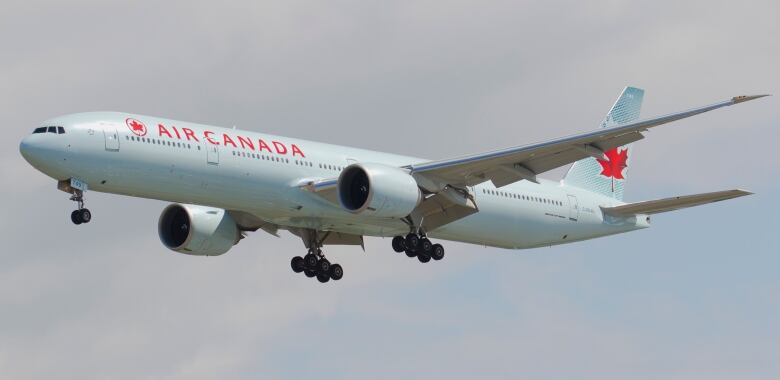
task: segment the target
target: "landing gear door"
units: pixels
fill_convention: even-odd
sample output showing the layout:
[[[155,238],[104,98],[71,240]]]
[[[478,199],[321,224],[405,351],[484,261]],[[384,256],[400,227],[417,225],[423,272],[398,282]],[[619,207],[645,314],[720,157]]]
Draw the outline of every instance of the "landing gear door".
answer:
[[[110,151],[119,151],[120,146],[119,143],[119,138],[117,130],[115,126],[105,124],[107,125],[102,125],[104,135],[105,145],[105,150]]]
[[[579,212],[579,207],[577,197],[574,195],[568,195],[569,207],[569,219],[572,221],[576,221],[578,220]]]
[[[219,154],[218,145],[208,143],[204,143],[207,157],[207,163],[213,165],[218,165],[219,163]]]

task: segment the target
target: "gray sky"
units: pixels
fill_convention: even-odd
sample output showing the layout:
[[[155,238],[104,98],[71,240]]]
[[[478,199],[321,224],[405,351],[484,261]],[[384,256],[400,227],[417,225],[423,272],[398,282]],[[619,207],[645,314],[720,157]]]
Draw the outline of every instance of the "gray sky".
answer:
[[[289,271],[289,258],[303,252],[303,245],[289,234],[280,239],[256,232],[223,257],[197,258],[168,252],[157,240],[156,221],[164,203],[93,193],[87,195],[94,222],[77,228],[67,218],[73,206],[51,180],[27,165],[18,153],[18,142],[46,117],[87,110],[117,110],[241,128],[437,159],[526,143],[595,128],[625,84],[646,88],[644,116],[658,115],[745,94],[780,92],[779,4],[775,1],[580,2],[354,1],[202,2],[4,1],[0,15],[0,123],[6,133],[0,154],[5,208],[0,223],[5,248],[0,253],[0,372],[3,378],[34,379],[365,378],[492,378],[775,379],[780,371],[780,284],[776,243],[780,170],[777,96],[713,112],[652,131],[636,148],[626,197],[629,201],[739,187],[757,192],[755,196],[655,217],[653,229],[573,245],[516,252],[447,242],[447,259],[427,266],[392,252],[389,240],[368,239],[366,254],[355,248],[328,248],[329,256],[345,266],[345,280],[324,286]]]

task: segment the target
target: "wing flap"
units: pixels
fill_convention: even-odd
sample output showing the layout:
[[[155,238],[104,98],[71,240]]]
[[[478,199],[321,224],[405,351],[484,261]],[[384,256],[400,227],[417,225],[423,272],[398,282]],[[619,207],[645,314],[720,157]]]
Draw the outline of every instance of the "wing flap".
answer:
[[[632,203],[618,206],[608,207],[600,207],[604,213],[612,216],[623,217],[641,214],[653,214],[671,211],[735,198],[753,194],[752,192],[739,189],[730,190],[690,195],[673,197],[669,198]]]

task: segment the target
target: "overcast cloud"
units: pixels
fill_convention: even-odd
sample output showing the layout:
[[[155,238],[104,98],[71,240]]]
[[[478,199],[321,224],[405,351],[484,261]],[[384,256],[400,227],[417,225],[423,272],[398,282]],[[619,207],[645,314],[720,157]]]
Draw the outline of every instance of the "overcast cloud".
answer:
[[[0,223],[4,245],[0,255],[0,376],[4,379],[420,378],[639,379],[776,379],[780,369],[780,316],[777,242],[780,159],[777,155],[779,106],[775,97],[717,111],[652,131],[637,147],[626,197],[629,201],[739,187],[757,192],[755,196],[655,217],[653,229],[574,245],[517,252],[448,242],[446,260],[428,266],[392,252],[389,240],[367,239],[367,254],[353,247],[330,247],[326,252],[345,267],[345,280],[323,286],[289,271],[289,258],[305,252],[301,242],[287,233],[280,239],[256,232],[223,257],[193,258],[168,251],[157,240],[156,220],[165,203],[93,193],[87,195],[94,222],[77,228],[67,218],[73,206],[52,180],[30,167],[18,153],[18,142],[41,121],[61,114],[93,110],[118,110],[253,130],[431,158],[441,158],[531,142],[595,128],[625,84],[646,88],[643,117],[662,114],[746,94],[779,92],[780,51],[777,1],[632,1],[331,1],[194,2],[4,1],[0,7],[0,111],[4,213]]]

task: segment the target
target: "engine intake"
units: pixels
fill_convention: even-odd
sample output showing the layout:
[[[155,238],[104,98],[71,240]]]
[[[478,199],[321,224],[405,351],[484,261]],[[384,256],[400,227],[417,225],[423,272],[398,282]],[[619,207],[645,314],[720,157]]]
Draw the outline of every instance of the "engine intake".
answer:
[[[225,253],[240,240],[240,231],[236,223],[228,213],[220,209],[191,205],[171,204],[162,211],[158,224],[158,233],[163,244],[168,248],[176,252],[193,255],[210,256],[220,255]]]
[[[399,168],[380,164],[362,163],[348,166],[341,173],[338,180],[338,192],[341,205],[347,210],[354,213],[380,217],[400,218],[408,216],[422,201],[422,194],[414,178],[407,172]]]

